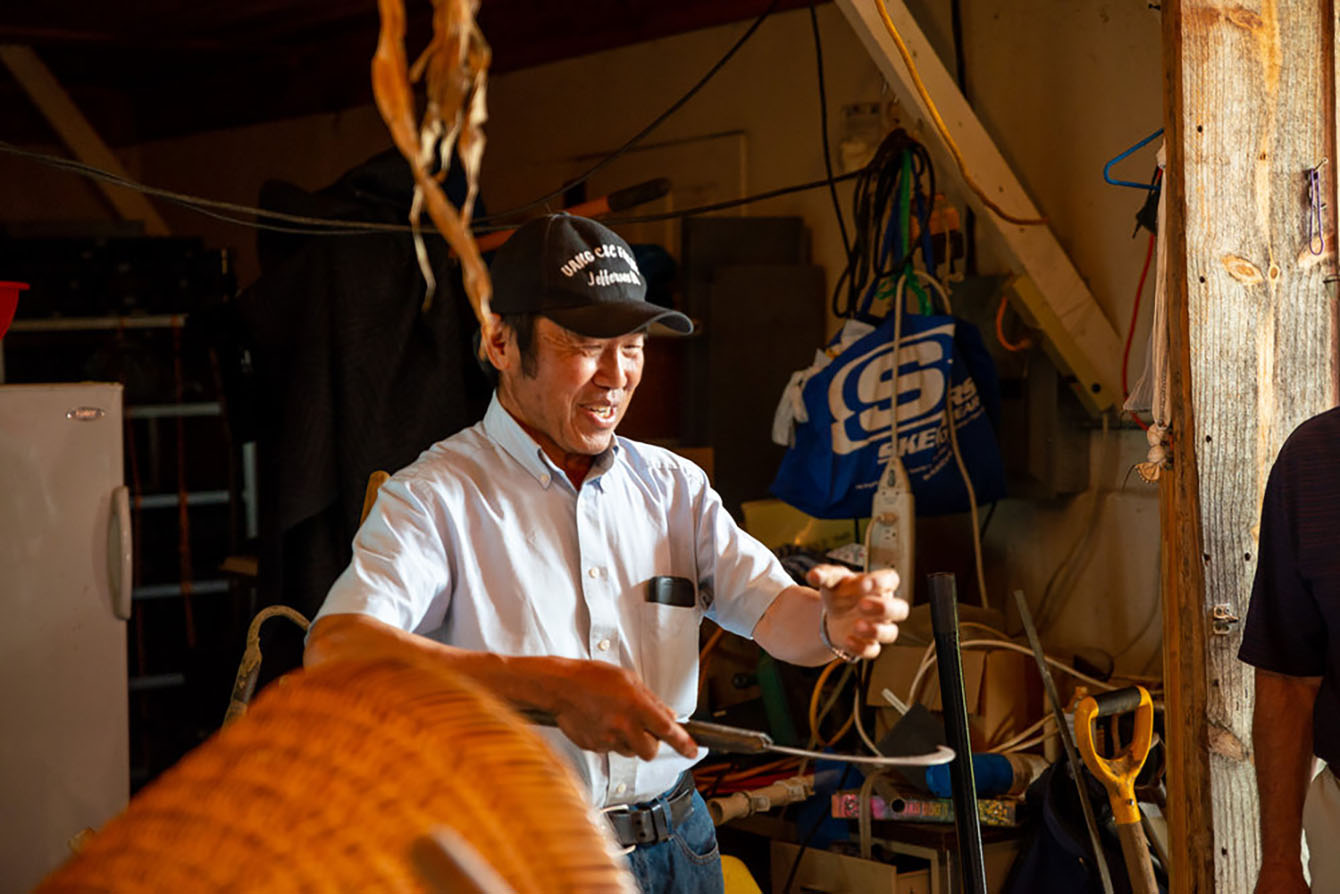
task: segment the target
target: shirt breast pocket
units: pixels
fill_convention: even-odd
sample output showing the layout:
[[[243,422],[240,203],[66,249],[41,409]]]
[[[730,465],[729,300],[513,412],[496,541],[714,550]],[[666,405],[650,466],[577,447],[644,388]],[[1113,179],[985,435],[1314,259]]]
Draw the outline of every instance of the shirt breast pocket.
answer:
[[[647,595],[641,606],[640,652],[644,683],[680,717],[687,717],[697,707],[698,635],[702,612],[698,604],[696,584],[685,578],[653,578],[648,585]]]

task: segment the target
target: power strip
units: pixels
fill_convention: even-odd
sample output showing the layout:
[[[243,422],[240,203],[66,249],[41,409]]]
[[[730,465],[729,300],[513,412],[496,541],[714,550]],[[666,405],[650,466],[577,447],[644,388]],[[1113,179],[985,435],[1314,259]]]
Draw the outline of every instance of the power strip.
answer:
[[[886,465],[872,500],[872,515],[866,534],[865,564],[867,572],[891,567],[898,572],[900,581],[897,594],[910,602],[914,570],[915,505],[909,479],[900,458],[895,454]]]

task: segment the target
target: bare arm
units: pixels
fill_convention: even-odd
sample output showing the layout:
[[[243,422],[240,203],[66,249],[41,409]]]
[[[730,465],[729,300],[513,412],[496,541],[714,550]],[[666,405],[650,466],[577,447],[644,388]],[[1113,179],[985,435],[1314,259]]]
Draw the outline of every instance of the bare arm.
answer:
[[[773,657],[796,665],[812,666],[826,663],[834,657],[820,638],[821,616],[826,607],[828,631],[831,641],[843,649],[867,659],[877,657],[882,644],[892,643],[897,637],[897,622],[907,618],[908,607],[905,601],[894,596],[898,583],[897,573],[890,569],[861,574],[833,565],[819,565],[810,571],[807,580],[817,588],[793,586],[782,591],[761,618],[753,631],[753,639]]]
[[[1260,803],[1262,866],[1256,889],[1259,894],[1309,891],[1302,873],[1300,847],[1303,805],[1310,779],[1313,757],[1313,709],[1321,678],[1290,677],[1257,668],[1255,675],[1256,699],[1253,717],[1252,736],[1256,777]]]
[[[402,630],[361,614],[340,614],[323,617],[310,630],[303,663],[310,668],[330,661],[390,657],[420,666],[430,673],[447,668],[472,679],[506,702],[553,712],[562,731],[582,749],[653,759],[660,739],[690,759],[697,754],[696,745],[667,707],[628,670],[603,663],[546,656],[506,656],[455,648]]]

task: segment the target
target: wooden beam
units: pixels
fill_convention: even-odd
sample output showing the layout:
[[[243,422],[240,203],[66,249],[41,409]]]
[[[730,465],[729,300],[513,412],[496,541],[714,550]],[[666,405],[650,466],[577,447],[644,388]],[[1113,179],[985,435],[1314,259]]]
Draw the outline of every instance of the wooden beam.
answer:
[[[1337,340],[1333,302],[1322,279],[1334,269],[1335,189],[1328,186],[1324,252],[1309,251],[1307,170],[1335,154],[1334,15],[1331,4],[1300,0],[1243,3],[1218,0],[1164,0],[1164,26],[1169,244],[1166,271],[1170,326],[1173,468],[1162,489],[1165,693],[1170,791],[1170,840],[1177,842],[1171,889],[1176,894],[1252,891],[1260,859],[1250,733],[1253,692],[1251,670],[1236,660],[1240,624],[1215,634],[1211,618],[1215,607],[1244,618],[1255,568],[1258,514],[1269,469],[1284,439],[1300,421],[1336,403]]]
[[[1048,319],[1056,323],[1043,330],[1065,372],[1076,378],[1075,388],[1090,408],[1097,412],[1121,403],[1120,372],[1122,341],[1048,225],[1021,226],[1005,222],[989,210],[965,187],[963,193],[983,218],[996,227],[1005,244],[1051,311],[1032,315],[1045,325]],[[1017,216],[1040,217],[1030,197],[988,134],[902,0],[887,0],[888,12],[913,57],[922,80],[960,150],[974,179],[998,204]],[[906,108],[921,111],[931,132],[930,118],[872,0],[835,0]],[[956,165],[939,162],[941,176],[958,176]]]
[[[30,47],[17,45],[0,45],[0,62],[4,63],[71,152],[79,161],[123,177],[129,177],[118,159],[110,150],[51,72]],[[165,221],[144,195],[135,191],[95,181],[122,219],[143,221],[146,234],[162,236],[170,233]]]

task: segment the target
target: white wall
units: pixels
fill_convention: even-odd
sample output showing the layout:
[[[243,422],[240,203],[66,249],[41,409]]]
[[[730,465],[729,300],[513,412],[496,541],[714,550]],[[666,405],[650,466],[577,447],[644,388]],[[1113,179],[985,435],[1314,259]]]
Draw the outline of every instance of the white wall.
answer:
[[[1149,234],[1144,230],[1133,240],[1134,215],[1144,200],[1143,192],[1104,184],[1101,171],[1108,160],[1162,126],[1160,14],[1143,3],[1059,3],[1054,0],[973,0],[962,3],[968,93],[984,125],[1037,203],[1118,333],[1126,333]],[[1055,505],[1006,501],[993,522],[988,549],[1003,560],[1002,592],[1021,586],[1036,605],[1048,580],[1084,531],[1092,529],[1073,569],[1068,606],[1046,638],[1058,650],[1097,645],[1112,651],[1130,647],[1117,666],[1127,672],[1158,668],[1161,621],[1157,615],[1160,542],[1156,490],[1131,471],[1148,449],[1142,432],[1127,430],[1092,435],[1091,491]],[[1147,182],[1155,163],[1156,140],[1113,169],[1116,178]],[[1131,350],[1131,382],[1135,382],[1147,351],[1140,337]],[[1147,332],[1153,283],[1150,269],[1138,332]],[[984,225],[983,257],[1000,257],[999,242]],[[942,14],[947,3],[934,4]]]

